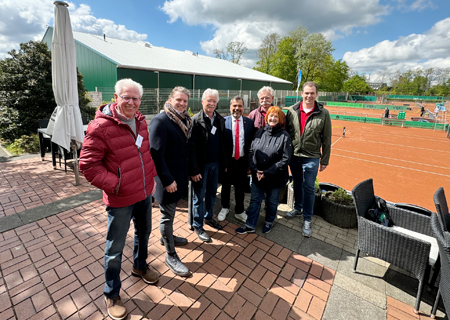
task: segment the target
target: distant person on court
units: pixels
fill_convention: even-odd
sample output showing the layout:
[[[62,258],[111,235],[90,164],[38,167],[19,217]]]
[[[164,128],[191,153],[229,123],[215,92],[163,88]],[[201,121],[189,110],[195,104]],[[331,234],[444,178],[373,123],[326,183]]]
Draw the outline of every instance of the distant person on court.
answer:
[[[331,119],[328,111],[319,103],[315,101],[318,96],[318,87],[315,82],[309,81],[304,83],[302,90],[302,94],[303,100],[290,107],[287,112],[286,118],[287,122],[286,129],[290,136],[293,144],[293,155],[290,162],[290,167],[294,182],[294,209],[286,214],[286,218],[292,218],[303,215],[303,223],[302,234],[306,237],[311,237],[311,221],[315,196],[314,193],[314,184],[317,176],[318,170],[322,171],[326,169],[328,165],[331,152],[331,140],[332,132]]]
[[[230,103],[230,109],[231,115],[225,117],[225,133],[227,146],[228,167],[227,172],[223,173],[221,200],[222,208],[218,215],[218,221],[224,221],[230,209],[230,199],[231,185],[234,185],[235,201],[235,218],[243,222],[247,220],[247,215],[244,210],[245,189],[247,184],[248,156],[250,146],[254,132],[254,121],[242,115],[244,110],[244,104],[243,99],[239,96],[235,96]]]
[[[386,106],[383,117],[385,118],[389,118],[389,108],[387,107]]]
[[[192,132],[192,120],[187,111],[188,101],[190,97],[190,91],[183,87],[175,87],[170,94],[168,100],[165,104],[162,112],[155,116],[149,123],[150,149],[156,168],[158,175],[156,179],[157,183],[156,191],[154,197],[158,201],[161,214],[160,227],[161,238],[160,243],[165,246],[166,252],[165,263],[174,274],[184,277],[191,275],[189,269],[182,263],[175,250],[175,246],[182,246],[188,243],[186,238],[175,236],[173,233],[173,225],[177,204],[180,199],[187,194],[188,184],[188,141]]]
[[[256,129],[262,129],[265,125],[265,117],[268,110],[273,104],[274,96],[275,92],[273,88],[269,86],[264,86],[259,90],[257,94],[259,101],[260,106],[249,113],[248,119],[249,118],[254,121],[254,125]],[[285,117],[283,112],[283,125],[285,128]]]
[[[421,111],[420,117],[423,117],[425,113],[425,109],[424,104],[421,104],[421,106],[420,113]]]
[[[130,219],[134,221],[134,238],[131,275],[142,278],[146,284],[155,284],[159,278],[159,273],[151,269],[147,263],[148,253],[148,242],[152,227],[152,198],[155,188],[156,169],[150,153],[149,139],[145,117],[138,111],[143,93],[143,86],[130,79],[121,79],[115,85],[115,102],[100,106],[95,115],[95,119],[89,124],[80,155],[79,168],[89,182],[103,191],[103,201],[106,206],[108,227],[107,225],[104,262],[105,285],[103,291],[108,313],[113,319],[124,319],[127,315],[127,310],[120,298],[121,280],[120,276],[123,251],[130,225]]]
[[[285,186],[288,179],[288,166],[292,152],[292,144],[289,135],[283,128],[283,113],[281,109],[275,105],[269,108],[265,117],[266,126],[258,130],[253,139],[249,152],[249,165],[251,170],[252,176],[251,197],[247,220],[244,226],[236,229],[237,234],[254,233],[260,212],[262,200],[265,200],[266,207],[265,222],[262,232],[267,234],[271,231],[276,214],[279,200],[279,195],[281,187]]]
[[[435,117],[437,120],[440,111],[440,107],[437,105],[435,108],[434,113],[435,113]]]

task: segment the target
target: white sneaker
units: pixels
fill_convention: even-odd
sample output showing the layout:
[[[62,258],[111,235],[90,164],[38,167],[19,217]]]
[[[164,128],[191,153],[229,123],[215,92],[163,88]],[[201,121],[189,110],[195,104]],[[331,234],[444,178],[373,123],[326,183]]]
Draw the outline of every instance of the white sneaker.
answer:
[[[218,215],[217,219],[219,220],[217,221],[224,221],[228,213],[229,213],[229,209],[225,208],[222,208]]]
[[[246,211],[242,212],[241,214],[235,214],[235,218],[245,223],[247,219],[247,214],[244,212]]]

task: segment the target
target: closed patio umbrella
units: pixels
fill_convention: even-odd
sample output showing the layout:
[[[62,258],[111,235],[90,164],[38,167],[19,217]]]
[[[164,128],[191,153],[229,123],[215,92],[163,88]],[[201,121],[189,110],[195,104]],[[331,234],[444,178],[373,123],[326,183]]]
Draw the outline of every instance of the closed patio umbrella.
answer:
[[[54,112],[55,116],[54,124],[49,124],[47,132],[52,135],[52,141],[70,152],[71,147],[75,161],[74,168],[76,181],[76,185],[79,185],[79,176],[77,160],[77,150],[82,144],[84,137],[84,133],[81,115],[79,107],[77,80],[75,45],[67,3],[59,1],[54,1],[55,7],[54,25],[51,55],[52,53],[52,82],[54,94],[57,106]]]

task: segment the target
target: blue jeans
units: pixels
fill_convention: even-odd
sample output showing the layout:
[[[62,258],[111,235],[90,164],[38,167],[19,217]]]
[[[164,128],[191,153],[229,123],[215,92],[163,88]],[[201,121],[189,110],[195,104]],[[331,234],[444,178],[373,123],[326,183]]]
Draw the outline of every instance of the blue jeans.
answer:
[[[125,207],[114,208],[106,206],[106,210],[108,215],[108,227],[106,239],[104,266],[105,270],[105,280],[104,295],[109,298],[118,297],[121,286],[120,274],[122,258],[122,254],[130,224],[130,220],[133,219],[135,229],[133,255],[133,267],[139,270],[146,270],[147,266],[146,260],[148,256],[148,242],[152,227],[152,196],[148,196],[147,198],[132,205]]]
[[[320,159],[292,156],[290,163],[290,167],[294,183],[294,200],[295,198],[294,208],[298,210],[303,209],[303,221],[311,221],[315,197],[315,191],[314,186],[318,171]]]
[[[200,181],[193,184],[193,227],[197,229],[202,229],[204,219],[209,220],[213,219],[213,209],[216,197],[217,187],[218,183],[219,169],[219,165],[218,161],[213,163],[207,163],[201,179]],[[205,204],[203,204],[203,199],[205,199]]]
[[[262,200],[265,199],[266,207],[265,223],[272,225],[276,215],[279,198],[280,188],[263,188],[254,183],[251,186],[251,196],[249,208],[248,215],[245,226],[254,230],[259,217],[261,206]]]

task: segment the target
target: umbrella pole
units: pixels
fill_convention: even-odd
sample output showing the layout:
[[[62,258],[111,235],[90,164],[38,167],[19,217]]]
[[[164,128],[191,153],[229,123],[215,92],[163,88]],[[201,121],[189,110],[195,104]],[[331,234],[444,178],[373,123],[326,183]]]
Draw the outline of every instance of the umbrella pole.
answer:
[[[78,164],[78,160],[77,147],[76,143],[72,143],[72,151],[74,159],[74,166],[75,180],[75,184],[76,186],[80,185],[79,171]]]

